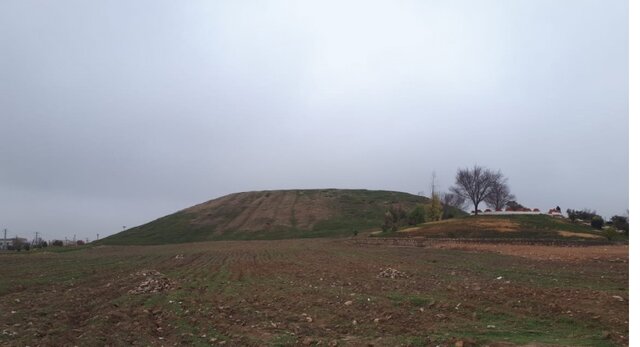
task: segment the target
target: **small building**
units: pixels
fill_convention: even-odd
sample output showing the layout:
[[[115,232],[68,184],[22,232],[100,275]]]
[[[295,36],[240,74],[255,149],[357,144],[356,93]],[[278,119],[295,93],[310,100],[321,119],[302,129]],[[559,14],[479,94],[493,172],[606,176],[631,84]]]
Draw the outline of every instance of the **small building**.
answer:
[[[549,215],[552,217],[560,218],[564,218],[564,216],[561,212],[561,210],[557,207],[552,209],[551,208],[548,212],[548,216]]]
[[[14,237],[15,238],[0,239],[0,248],[1,250],[5,250],[10,248],[14,246],[14,244],[24,244],[28,243],[27,239],[26,238]]]

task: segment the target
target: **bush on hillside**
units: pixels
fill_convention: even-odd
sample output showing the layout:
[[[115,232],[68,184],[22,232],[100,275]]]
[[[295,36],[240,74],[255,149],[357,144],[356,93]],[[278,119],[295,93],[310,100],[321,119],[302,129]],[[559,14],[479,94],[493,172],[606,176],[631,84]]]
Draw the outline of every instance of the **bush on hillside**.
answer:
[[[439,198],[436,194],[432,194],[432,198],[429,204],[427,205],[426,210],[426,218],[430,221],[436,221],[441,220],[443,213],[443,209]]]
[[[402,226],[407,225],[407,215],[405,211],[399,206],[393,206],[384,214],[384,222],[381,229],[385,232],[388,231],[396,231]]]
[[[590,210],[589,209],[577,210],[567,209],[566,211],[568,216],[571,221],[576,221],[574,220],[578,219],[585,221],[591,221],[596,215],[597,217],[596,211]]]
[[[629,230],[629,224],[628,219],[627,217],[615,215],[616,216],[611,217],[610,221],[614,227],[618,230],[622,230],[626,232],[630,231]]]
[[[525,207],[514,200],[513,200],[506,202],[506,206],[505,211],[520,211],[524,209]]]
[[[424,205],[418,205],[409,213],[408,217],[408,221],[409,225],[414,226],[425,222],[426,212]]]
[[[603,231],[603,236],[605,236],[610,242],[617,234],[617,232],[612,228],[608,228]]]
[[[604,222],[603,218],[601,216],[595,215],[597,216],[593,216],[591,220],[591,226],[596,229],[602,229]]]

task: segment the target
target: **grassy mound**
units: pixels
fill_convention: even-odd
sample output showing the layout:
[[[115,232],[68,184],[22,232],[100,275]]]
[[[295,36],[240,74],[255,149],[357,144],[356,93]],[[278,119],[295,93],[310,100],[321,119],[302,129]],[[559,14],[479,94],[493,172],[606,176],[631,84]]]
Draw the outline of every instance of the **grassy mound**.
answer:
[[[500,215],[488,216],[469,216],[441,221],[422,224],[418,226],[401,230],[393,233],[380,233],[379,236],[419,236],[439,238],[534,238],[557,239],[579,239],[602,240],[606,239],[602,232],[581,224],[573,223],[565,219],[551,217],[547,215]],[[623,238],[620,234],[617,238]]]
[[[200,204],[100,240],[101,244],[161,244],[216,240],[282,239],[291,238],[326,237],[351,235],[355,232],[376,229],[382,224],[384,212],[393,205],[398,205],[408,211],[418,204],[429,202],[427,198],[402,192],[359,190],[319,189],[317,190],[285,190],[249,192],[232,194]]]

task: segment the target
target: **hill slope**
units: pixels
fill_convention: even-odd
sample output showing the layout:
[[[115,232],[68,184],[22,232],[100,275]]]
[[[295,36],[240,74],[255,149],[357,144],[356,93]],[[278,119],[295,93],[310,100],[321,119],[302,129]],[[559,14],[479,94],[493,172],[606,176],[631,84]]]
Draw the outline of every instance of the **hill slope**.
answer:
[[[428,202],[427,198],[402,192],[382,191],[326,189],[316,190],[284,190],[245,192],[232,194],[200,204],[100,240],[101,244],[159,244],[217,240],[272,239],[351,235],[355,230],[359,231],[378,228],[382,224],[384,212],[391,206],[397,204],[408,210],[419,204]]]
[[[493,216],[469,216],[441,221],[422,224],[415,227],[402,230],[393,234],[389,233],[388,236],[416,236],[454,238],[528,238],[561,239],[578,239],[605,240],[603,234],[590,227],[571,222],[565,219],[551,217],[547,215],[495,215]],[[380,237],[386,234],[379,234]]]

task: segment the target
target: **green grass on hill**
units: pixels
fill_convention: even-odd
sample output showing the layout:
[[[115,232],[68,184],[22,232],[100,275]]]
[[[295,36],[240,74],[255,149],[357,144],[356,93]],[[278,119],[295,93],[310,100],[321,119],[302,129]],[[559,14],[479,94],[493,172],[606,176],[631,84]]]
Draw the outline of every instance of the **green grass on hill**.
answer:
[[[519,238],[576,239],[605,240],[603,232],[581,224],[573,223],[567,219],[551,217],[547,215],[512,215],[470,216],[435,222],[425,223],[413,228],[408,228],[395,232],[381,233],[377,236],[420,236],[442,238]],[[621,234],[615,236],[614,241],[628,240],[628,236]]]
[[[158,219],[100,240],[99,244],[161,244],[219,240],[261,240],[350,236],[356,231],[376,230],[382,224],[384,213],[393,205],[401,205],[407,211],[419,204],[427,202],[427,198],[407,193],[387,191],[323,189],[313,190],[269,191],[240,193],[233,196],[221,197],[226,202],[209,209],[195,206]],[[304,214],[313,216],[315,207],[323,211],[317,213],[318,217],[311,225],[301,226],[297,218]],[[277,216],[288,215],[288,217],[280,220],[264,218],[264,214]],[[252,211],[258,210],[262,219],[252,216]],[[251,227],[227,227],[239,223]],[[265,227],[254,227],[265,219]],[[288,197],[293,202],[282,202]],[[305,204],[299,203],[304,198]]]

